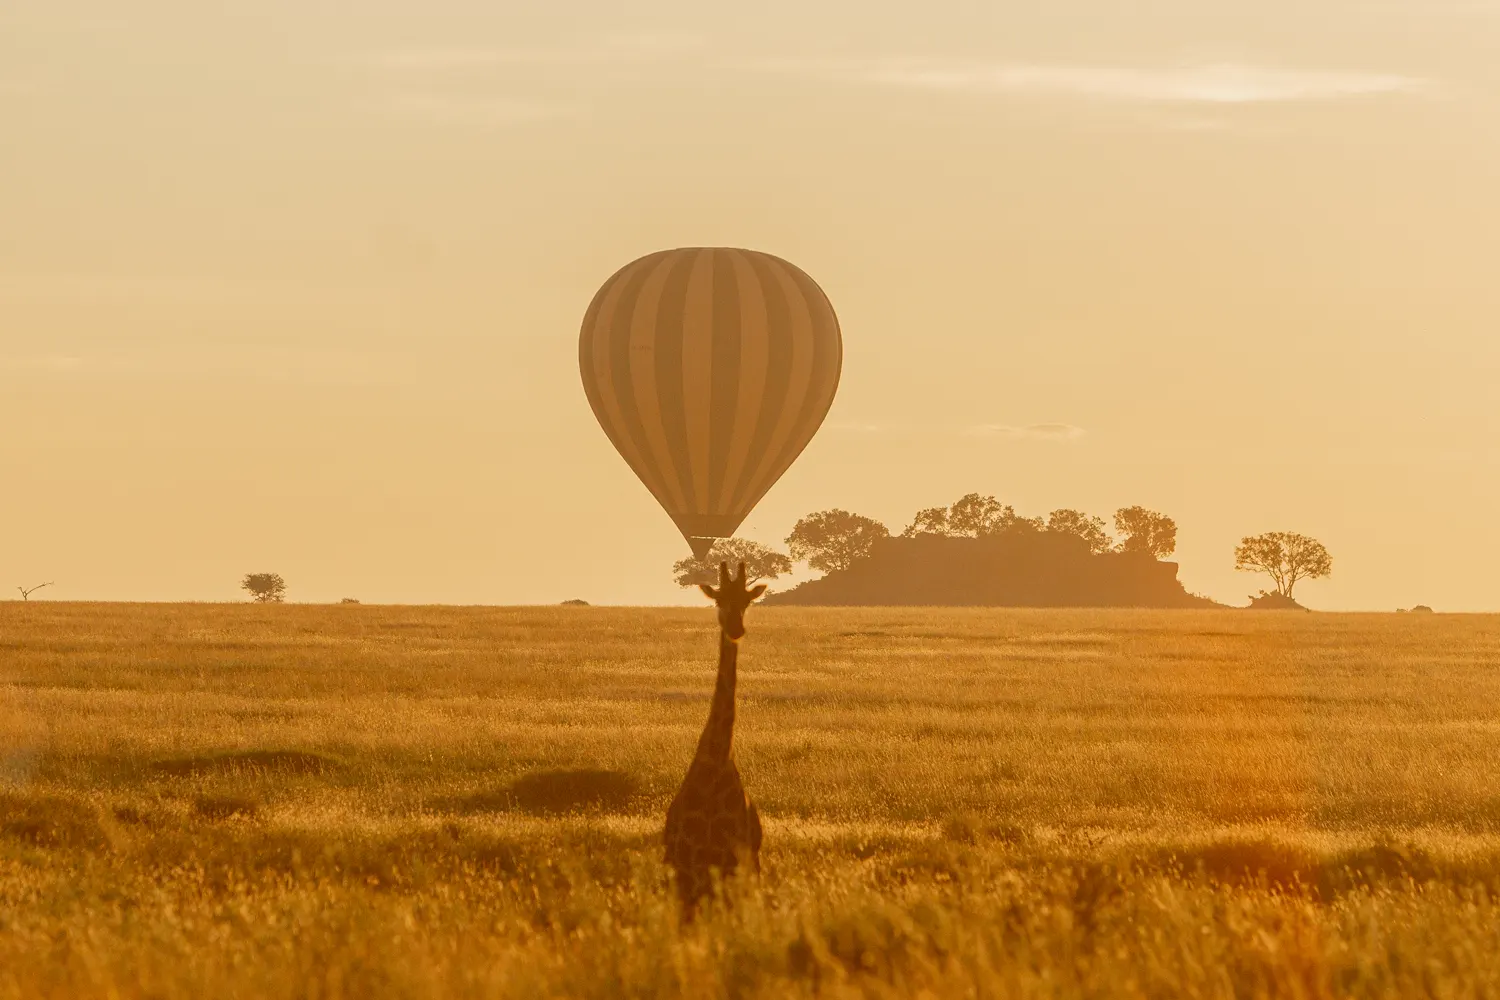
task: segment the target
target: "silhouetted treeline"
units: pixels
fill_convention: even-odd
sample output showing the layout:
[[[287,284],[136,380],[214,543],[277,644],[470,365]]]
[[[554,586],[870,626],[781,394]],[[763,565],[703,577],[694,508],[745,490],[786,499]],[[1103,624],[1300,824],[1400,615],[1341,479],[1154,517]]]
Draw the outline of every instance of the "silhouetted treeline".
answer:
[[[972,493],[947,506],[921,509],[898,537],[876,519],[838,509],[813,513],[799,520],[787,538],[790,557],[761,544],[739,539],[721,540],[704,560],[682,560],[673,567],[677,581],[686,587],[717,571],[718,561],[745,560],[753,576],[768,580],[791,571],[795,559],[826,575],[766,600],[790,604],[1089,606],[1194,607],[1213,603],[1186,593],[1176,578],[1176,565],[1158,561],[1175,550],[1176,524],[1169,516],[1137,506],[1119,509],[1114,516],[1115,539],[1103,518],[1072,509],[1057,509],[1044,518],[1023,516],[994,497]]]

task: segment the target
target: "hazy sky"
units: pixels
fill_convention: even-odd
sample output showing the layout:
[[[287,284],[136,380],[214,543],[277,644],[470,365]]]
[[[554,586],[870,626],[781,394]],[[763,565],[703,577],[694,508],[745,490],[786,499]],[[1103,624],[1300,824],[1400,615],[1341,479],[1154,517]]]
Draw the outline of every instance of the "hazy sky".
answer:
[[[0,0],[0,589],[56,579],[52,599],[235,599],[245,571],[282,572],[293,599],[425,602],[686,602],[668,572],[686,546],[595,425],[576,373],[578,324],[594,291],[620,264],[664,246],[725,244],[759,248],[793,260],[822,283],[843,319],[846,359],[840,396],[817,439],[747,523],[746,536],[777,543],[804,512],[840,505],[903,527],[915,510],[980,490],[1033,514],[1068,505],[1103,514],[1139,502],[1177,517],[1182,580],[1192,590],[1240,603],[1264,581],[1232,571],[1232,547],[1244,533],[1301,530],[1329,544],[1336,574],[1299,595],[1324,608],[1500,608],[1500,0],[983,0],[702,3],[254,0]]]

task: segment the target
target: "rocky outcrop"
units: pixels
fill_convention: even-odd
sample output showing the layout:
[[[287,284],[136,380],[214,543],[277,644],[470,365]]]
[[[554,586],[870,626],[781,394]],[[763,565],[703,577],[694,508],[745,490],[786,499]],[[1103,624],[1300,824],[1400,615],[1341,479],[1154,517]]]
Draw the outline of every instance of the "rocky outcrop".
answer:
[[[965,606],[1194,608],[1218,606],[1213,601],[1187,593],[1177,578],[1178,565],[1135,553],[1092,553],[1084,542],[1073,536],[1043,531],[1023,531],[982,538],[959,538],[931,535],[884,539],[869,557],[844,570],[767,597],[764,603],[774,605],[869,606]]]

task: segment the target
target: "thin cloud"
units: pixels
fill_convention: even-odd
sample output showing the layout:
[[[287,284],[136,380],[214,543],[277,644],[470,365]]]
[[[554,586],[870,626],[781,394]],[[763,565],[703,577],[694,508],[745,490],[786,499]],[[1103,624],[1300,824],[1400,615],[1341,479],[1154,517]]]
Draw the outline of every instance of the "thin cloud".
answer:
[[[26,356],[0,357],[0,371],[28,371],[67,372],[77,370],[85,364],[85,360],[81,357],[66,355],[39,355],[37,356]]]
[[[1382,96],[1431,93],[1437,88],[1432,81],[1404,75],[1295,69],[1226,63],[1158,69],[1067,65],[949,63],[914,60],[897,60],[880,63],[828,65],[779,63],[761,67],[783,71],[812,72],[861,83],[942,92],[1064,98],[1113,103],[1236,105],[1331,101]]]
[[[1163,131],[1190,133],[1221,133],[1233,130],[1236,126],[1225,120],[1186,114],[1164,113],[1151,119],[1151,123]]]
[[[995,424],[985,424],[968,428],[965,433],[970,436],[1049,441],[1062,441],[1075,440],[1085,435],[1087,431],[1076,426],[1062,423],[1038,423],[1022,426]]]
[[[31,355],[0,356],[0,377],[14,373],[88,379],[204,379],[373,385],[402,383],[410,377],[411,359],[392,352],[320,350],[272,346],[252,347],[233,345],[122,350],[82,355]]]
[[[252,298],[264,294],[264,289],[251,283],[206,276],[88,273],[34,273],[0,272],[0,302],[13,301],[166,301],[197,302]]]
[[[642,30],[612,34],[605,39],[605,45],[616,51],[638,54],[649,53],[677,53],[701,49],[709,43],[707,36],[694,32],[655,30]]]
[[[577,110],[569,105],[534,100],[498,97],[462,97],[447,95],[409,94],[396,97],[389,104],[390,111],[401,117],[435,123],[487,127],[509,127],[535,123],[569,116]]]
[[[1361,8],[1362,12],[1385,14],[1412,15],[1424,17],[1439,15],[1500,14],[1500,3],[1495,0],[1452,0],[1446,3],[1435,0],[1395,0],[1389,3],[1374,3],[1367,1]]]
[[[565,46],[455,46],[414,48],[375,53],[367,58],[374,64],[385,69],[404,71],[459,71],[510,66],[578,66],[647,61],[686,54],[703,48],[708,43],[705,36],[687,32],[638,31],[614,34],[586,44]]]
[[[385,73],[397,95],[385,103],[387,110],[399,117],[432,123],[487,128],[513,127],[574,116],[581,110],[577,105],[487,93],[488,84],[474,86],[477,81],[518,74],[532,80],[551,71],[568,71],[571,77],[591,68],[607,74],[634,74],[645,66],[682,57],[705,44],[702,36],[683,32],[641,31],[610,35],[576,45],[548,46],[454,46],[413,48],[365,54],[360,61]]]
[[[828,428],[836,432],[858,434],[908,434],[946,436],[958,433],[973,437],[1001,438],[1021,440],[1058,441],[1074,440],[1087,434],[1084,429],[1066,423],[1038,423],[1027,425],[985,424],[963,427],[940,424],[926,424],[882,423],[869,421],[847,420],[830,423]]]
[[[401,50],[377,53],[369,57],[369,61],[379,67],[395,70],[430,71],[460,70],[507,65],[565,64],[582,61],[582,55],[575,50],[539,48],[530,49],[456,47],[439,47]]]

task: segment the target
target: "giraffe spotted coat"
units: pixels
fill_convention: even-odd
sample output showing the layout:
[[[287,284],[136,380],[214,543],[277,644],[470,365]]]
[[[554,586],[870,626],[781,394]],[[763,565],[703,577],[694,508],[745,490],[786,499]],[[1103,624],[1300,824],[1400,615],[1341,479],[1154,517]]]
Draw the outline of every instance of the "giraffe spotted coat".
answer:
[[[668,809],[664,834],[665,860],[674,871],[685,916],[691,917],[699,903],[712,891],[715,879],[725,880],[743,870],[758,872],[762,830],[758,812],[746,793],[734,760],[732,746],[737,678],[738,643],[744,634],[743,611],[764,590],[764,586],[746,589],[742,563],[737,578],[730,577],[727,565],[720,565],[720,588],[702,588],[719,605],[720,649],[718,673],[709,717],[683,783]]]

